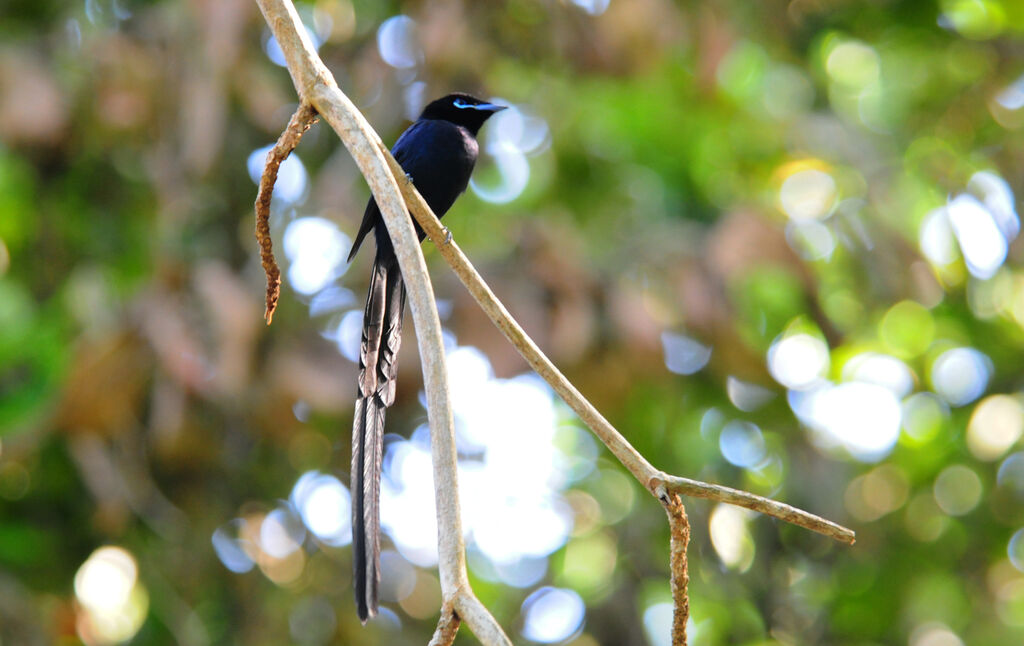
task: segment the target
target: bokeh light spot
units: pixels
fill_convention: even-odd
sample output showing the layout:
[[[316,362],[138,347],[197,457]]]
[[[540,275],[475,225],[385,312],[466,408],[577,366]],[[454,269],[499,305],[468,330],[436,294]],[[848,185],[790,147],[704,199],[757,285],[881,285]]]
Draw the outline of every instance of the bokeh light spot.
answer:
[[[936,393],[942,397],[953,406],[963,406],[975,400],[983,394],[987,386],[992,370],[992,362],[986,355],[973,348],[961,347],[945,351],[936,359],[931,368],[931,380]]]
[[[247,572],[253,568],[255,564],[249,554],[256,552],[255,546],[242,537],[245,525],[245,519],[237,518],[220,527],[214,531],[211,539],[215,552],[225,567],[236,573],[242,573]]]
[[[899,357],[914,357],[923,353],[931,344],[934,337],[935,323],[929,310],[917,302],[906,300],[898,303],[889,309],[883,317],[879,326],[879,337],[888,350]]]
[[[126,641],[135,635],[141,627],[148,611],[148,596],[138,580],[138,567],[134,557],[122,547],[106,546],[95,550],[76,572],[74,579],[75,596],[83,608],[77,622],[79,635],[86,644],[111,644]]]
[[[388,65],[400,69],[407,69],[415,67],[423,60],[423,53],[419,45],[416,22],[410,17],[403,15],[396,15],[385,20],[378,29],[377,36],[378,48],[382,58]]]
[[[123,548],[111,546],[106,546],[96,550],[79,569],[75,577],[74,586],[76,595],[80,602],[87,606],[100,610],[111,610],[119,608],[127,603],[132,589],[136,585],[138,570],[134,557]]]
[[[301,217],[289,223],[284,233],[283,242],[285,253],[291,262],[288,271],[289,284],[298,292],[305,294],[313,294],[328,286],[335,278],[341,274],[345,265],[345,258],[351,246],[351,240],[331,221],[318,217]]]
[[[871,352],[867,352],[853,356],[843,367],[843,379],[849,381],[856,381],[875,384],[886,388],[892,392],[894,396],[901,399],[910,394],[914,386],[914,374],[906,363],[899,359],[888,355]]]
[[[499,204],[511,202],[521,195],[529,184],[531,170],[527,157],[542,152],[550,143],[549,127],[544,119],[528,114],[523,108],[499,98],[494,98],[494,102],[508,107],[492,117],[482,135],[481,148],[493,161],[499,178],[497,182],[484,180],[475,176],[469,182],[474,193],[484,201]]]
[[[997,100],[1002,106],[1009,110],[1019,110],[1024,107],[1024,77],[1019,77],[1016,81],[1006,88],[1003,92],[998,95]]]
[[[726,386],[727,395],[734,406],[743,411],[750,412],[758,409],[776,396],[774,391],[756,384],[744,381],[730,375],[727,379]]]
[[[335,343],[339,351],[345,358],[355,363],[359,358],[364,310],[353,309],[345,313],[337,323],[333,330],[328,334]]]
[[[696,373],[706,365],[710,359],[712,349],[685,335],[667,332],[663,332],[662,337],[662,343],[665,356],[665,362],[668,369],[677,374],[688,375]]]
[[[836,247],[836,239],[827,225],[815,220],[791,220],[786,224],[785,233],[787,241],[791,248],[805,260],[812,261],[816,260],[829,259]]]
[[[790,218],[797,221],[823,218],[832,212],[835,207],[838,197],[837,187],[834,179],[829,173],[815,169],[806,169],[797,171],[785,179],[782,184],[779,197],[782,209]]]
[[[300,548],[305,536],[305,531],[297,518],[287,509],[279,508],[273,510],[264,517],[260,527],[260,546],[263,551],[275,558],[285,558]]]
[[[591,15],[599,15],[605,12],[610,4],[610,0],[572,0],[573,4],[579,7]]]
[[[755,546],[747,525],[748,515],[744,510],[731,506],[722,504],[715,507],[709,520],[710,537],[714,548],[719,557],[726,566],[741,572],[746,571],[753,562],[755,551]]]
[[[1017,530],[1011,537],[1008,542],[1007,549],[1008,557],[1010,561],[1017,570],[1024,572],[1024,528]]]
[[[721,432],[719,439],[719,446],[723,456],[731,463],[737,466],[749,468],[756,466],[764,460],[766,453],[765,440],[759,427],[753,423],[740,421],[732,421],[725,425]]]
[[[945,21],[964,37],[974,40],[985,40],[993,38],[1001,33],[1005,26],[1006,20],[1005,10],[997,0],[944,0],[942,4],[943,12],[940,24]]]
[[[1020,221],[1015,206],[1015,199],[1012,189],[1006,180],[992,171],[980,171],[972,175],[968,183],[968,190],[983,202],[1007,241],[1014,239],[1020,231]]]
[[[674,610],[673,604],[669,602],[660,602],[647,607],[643,614],[643,625],[649,643],[653,646],[671,646],[671,633]],[[691,640],[694,635],[690,634]]]
[[[967,445],[973,455],[979,459],[989,461],[998,459],[1014,444],[1018,441],[1024,431],[1024,411],[1016,398],[1008,395],[993,395],[981,401],[975,409],[968,424]]]
[[[583,601],[577,593],[571,590],[551,587],[543,587],[528,596],[521,606],[524,619],[523,636],[533,641],[543,643],[552,643],[564,641],[574,634],[583,623],[585,609]]]
[[[560,425],[551,389],[537,375],[529,374],[507,379],[496,379],[488,359],[478,348],[452,345],[448,351],[448,368],[458,447],[466,458],[459,463],[459,488],[469,546],[479,556],[474,569],[508,585],[531,586],[546,573],[547,557],[566,543],[573,529],[573,510],[562,494],[574,475],[594,470],[583,453],[568,460],[556,440]],[[429,566],[436,562],[437,554],[432,471],[428,429],[424,426],[414,430],[411,440],[393,440],[385,446],[382,491],[382,524],[403,557],[418,565]],[[522,464],[532,465],[529,474],[522,471]]]
[[[573,539],[566,545],[561,575],[572,588],[579,590],[585,594],[599,591],[609,586],[617,561],[617,549],[615,540],[603,532],[596,532],[589,536]]]
[[[956,237],[970,273],[974,276],[984,280],[992,277],[1005,261],[1008,251],[1007,240],[991,212],[972,195],[961,194],[949,202],[946,209],[950,224]]]
[[[924,445],[936,438],[949,416],[949,409],[945,402],[932,393],[924,392],[912,395],[903,401],[903,427],[910,444],[918,446]]]
[[[316,471],[308,471],[301,476],[292,489],[290,500],[299,513],[306,527],[319,539],[328,545],[337,546],[348,544],[351,540],[351,499],[348,489],[334,476],[320,473]]]
[[[857,459],[864,461],[877,461],[889,454],[898,439],[902,414],[900,403],[890,390],[875,384],[856,382],[849,382],[825,389],[814,397],[810,415],[818,427],[827,433]]]
[[[877,81],[880,75],[880,63],[879,56],[871,46],[860,41],[846,40],[834,46],[829,53],[826,60],[826,70],[831,78],[840,84],[853,88],[862,88]]]
[[[935,480],[933,491],[936,503],[942,511],[950,515],[957,516],[965,515],[975,508],[980,501],[983,491],[981,480],[975,471],[964,465],[953,465],[944,469]]]
[[[949,265],[960,257],[953,231],[945,208],[937,208],[929,212],[922,221],[919,231],[919,245],[923,254],[935,265],[942,267]]]
[[[893,465],[882,465],[851,481],[846,490],[844,497],[846,507],[854,517],[865,522],[872,522],[900,508],[906,503],[909,493],[909,483],[903,472]]]
[[[957,635],[944,625],[939,623],[928,623],[917,626],[911,634],[908,644],[908,646],[964,646],[963,642]]]
[[[998,590],[996,596],[996,610],[999,617],[1006,625],[1014,627],[1024,627],[1024,579],[1017,578],[1002,585]]]
[[[922,492],[912,498],[906,508],[905,517],[905,529],[910,537],[925,543],[934,541],[942,535],[949,523],[949,518],[939,508],[936,503],[932,492]]]
[[[772,376],[781,384],[791,389],[805,389],[817,383],[828,370],[830,359],[828,347],[820,338],[804,333],[781,336],[773,342],[768,352],[768,369]]]
[[[1024,500],[1024,452],[1017,452],[1007,457],[1001,464],[997,473],[997,484],[1001,487],[1009,490],[1020,500]]]

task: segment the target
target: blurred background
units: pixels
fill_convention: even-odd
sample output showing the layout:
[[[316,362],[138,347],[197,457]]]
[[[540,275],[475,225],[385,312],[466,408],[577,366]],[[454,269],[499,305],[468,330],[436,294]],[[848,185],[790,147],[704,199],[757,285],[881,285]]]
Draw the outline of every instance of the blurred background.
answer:
[[[1017,211],[1024,178],[1024,5],[1014,0],[850,1],[511,0],[507,2],[322,0],[297,5],[313,39],[341,86],[390,144],[428,100],[459,89],[514,106],[485,125],[474,183],[444,221],[504,302],[560,367],[658,468],[778,498],[855,528],[859,542],[852,548],[738,509],[690,500],[692,645],[1003,646],[1024,641],[1024,254]],[[383,489],[383,610],[365,629],[356,619],[351,595],[348,460],[357,346],[370,251],[344,263],[369,193],[353,162],[324,124],[314,127],[281,170],[271,227],[285,278],[280,308],[270,329],[262,321],[264,285],[251,209],[264,156],[296,105],[279,49],[250,0],[170,2],[155,0],[7,0],[0,9],[0,640],[1,644],[424,644],[433,630],[440,602],[426,420],[412,325],[406,325],[396,406],[389,413]],[[517,643],[666,645],[671,614],[666,516],[504,341],[426,244],[447,341],[461,459],[462,501],[474,589]]]

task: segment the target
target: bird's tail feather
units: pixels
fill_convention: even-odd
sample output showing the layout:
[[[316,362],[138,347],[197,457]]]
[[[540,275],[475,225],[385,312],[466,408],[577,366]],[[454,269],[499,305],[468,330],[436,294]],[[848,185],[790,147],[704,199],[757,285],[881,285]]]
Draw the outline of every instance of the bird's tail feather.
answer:
[[[385,409],[394,402],[397,371],[397,356],[400,346],[405,297],[405,290],[397,260],[390,249],[378,250],[374,264],[364,317],[361,343],[359,380],[353,427],[351,476],[354,580],[358,616],[363,622],[377,613],[378,601],[378,587],[380,579],[380,535],[379,502]]]

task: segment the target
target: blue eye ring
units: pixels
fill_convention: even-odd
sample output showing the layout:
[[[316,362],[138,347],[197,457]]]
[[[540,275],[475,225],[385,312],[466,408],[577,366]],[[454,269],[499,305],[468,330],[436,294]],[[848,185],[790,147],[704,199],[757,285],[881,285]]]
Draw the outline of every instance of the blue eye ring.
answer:
[[[461,99],[458,98],[453,101],[453,106],[460,109],[476,109],[477,106],[467,103]]]

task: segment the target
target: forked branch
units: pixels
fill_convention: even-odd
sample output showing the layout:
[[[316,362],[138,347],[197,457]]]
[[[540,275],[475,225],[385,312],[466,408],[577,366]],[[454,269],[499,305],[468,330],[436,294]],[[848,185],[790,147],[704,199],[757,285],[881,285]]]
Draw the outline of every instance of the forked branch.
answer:
[[[413,215],[483,310],[538,374],[542,376],[632,474],[666,507],[672,532],[673,591],[676,608],[672,643],[685,645],[685,621],[687,612],[685,552],[690,530],[678,494],[695,496],[749,508],[851,544],[855,541],[853,531],[800,509],[746,492],[669,475],[653,467],[558,370],[506,310],[455,243],[358,110],[339,89],[310,42],[291,0],[256,0],[281,48],[302,104],[278,145],[287,146],[296,131],[316,111],[331,125],[351,153],[370,186],[391,236],[408,292],[423,369],[431,433],[431,448],[438,522],[439,572],[443,597],[442,616],[433,640],[440,645],[453,638],[461,619],[484,644],[510,644],[508,637],[472,592],[467,577],[458,502],[456,449],[440,325],[424,260],[408,214]],[[268,273],[268,324],[276,304],[279,279],[269,242],[269,230],[265,218],[258,229],[264,266]],[[273,177],[264,197],[268,209]],[[262,181],[257,211],[265,190]]]
[[[438,624],[428,646],[451,646],[454,642],[460,623],[460,619],[450,604],[444,604],[442,607]]]

